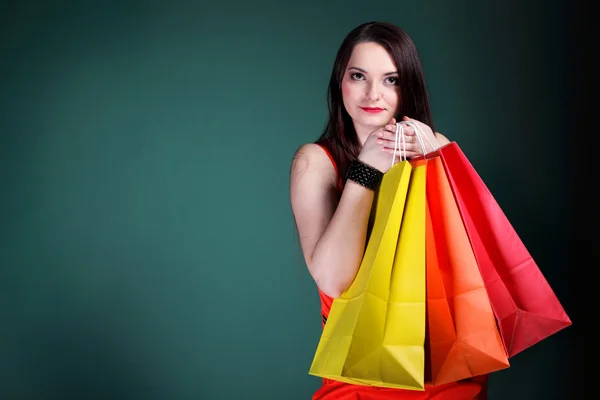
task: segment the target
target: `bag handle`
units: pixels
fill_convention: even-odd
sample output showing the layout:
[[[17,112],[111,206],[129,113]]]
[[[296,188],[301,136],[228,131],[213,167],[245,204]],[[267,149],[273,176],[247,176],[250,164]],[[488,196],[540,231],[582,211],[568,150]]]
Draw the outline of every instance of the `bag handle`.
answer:
[[[412,127],[415,132],[415,135],[420,145],[423,152],[424,157],[426,158],[427,154],[425,146],[423,141],[423,137],[426,139],[432,149],[432,151],[436,151],[437,150],[420,126],[412,121],[403,121],[403,122]]]
[[[399,152],[400,156],[400,160],[401,162],[407,160],[406,151],[406,144],[404,132],[404,128],[401,123],[396,123],[395,140],[395,144],[394,151],[392,159],[392,168],[395,164],[395,159],[397,151]],[[400,137],[402,140],[404,155],[404,157],[402,157],[402,153],[400,151],[399,145],[400,141]]]

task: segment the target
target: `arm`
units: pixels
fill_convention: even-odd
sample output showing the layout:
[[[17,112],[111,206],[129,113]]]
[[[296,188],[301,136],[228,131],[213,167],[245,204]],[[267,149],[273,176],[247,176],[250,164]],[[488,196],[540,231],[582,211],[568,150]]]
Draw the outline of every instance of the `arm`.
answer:
[[[351,181],[348,181],[338,202],[335,170],[325,152],[316,144],[306,144],[297,151],[292,162],[290,196],[292,209],[299,235],[304,258],[310,273],[320,290],[332,297],[339,297],[351,284],[361,263],[365,248],[368,221],[374,196],[373,192]]]
[[[438,132],[435,132],[435,137],[437,138],[440,145],[441,147],[450,143],[449,139],[448,139],[442,134]]]

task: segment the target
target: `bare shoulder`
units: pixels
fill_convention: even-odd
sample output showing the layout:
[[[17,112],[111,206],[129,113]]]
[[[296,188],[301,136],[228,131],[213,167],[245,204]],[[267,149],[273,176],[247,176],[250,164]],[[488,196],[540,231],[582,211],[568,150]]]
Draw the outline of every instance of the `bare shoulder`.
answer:
[[[299,161],[304,162],[312,161],[320,164],[324,164],[326,160],[330,162],[328,157],[324,149],[319,145],[315,143],[307,143],[302,145],[295,151],[294,155],[293,164]]]
[[[446,136],[439,132],[436,132],[435,135],[438,140],[442,146],[450,143],[450,141]]]
[[[307,143],[302,145],[295,151],[292,162],[291,169],[291,175],[292,185],[296,184],[303,180],[307,179],[313,182],[317,181],[333,183],[335,184],[336,178],[335,170],[331,161],[323,148],[317,144],[313,143]]]

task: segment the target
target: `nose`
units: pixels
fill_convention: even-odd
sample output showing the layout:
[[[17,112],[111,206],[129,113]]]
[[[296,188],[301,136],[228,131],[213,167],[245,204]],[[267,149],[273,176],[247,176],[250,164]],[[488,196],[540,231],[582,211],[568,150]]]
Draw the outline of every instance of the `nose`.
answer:
[[[367,91],[365,97],[370,101],[376,101],[380,100],[383,96],[376,83],[374,82],[368,86]]]

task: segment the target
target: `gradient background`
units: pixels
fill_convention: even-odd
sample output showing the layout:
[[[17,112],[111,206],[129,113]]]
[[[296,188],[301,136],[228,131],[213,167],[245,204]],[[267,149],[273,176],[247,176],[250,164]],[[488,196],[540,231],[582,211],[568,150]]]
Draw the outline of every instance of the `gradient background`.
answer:
[[[513,358],[511,368],[492,375],[489,399],[566,399],[582,388],[578,350],[581,345],[573,268],[575,259],[573,163],[564,163],[564,126],[575,111],[570,40],[573,14],[563,1],[445,2],[359,1],[297,2],[284,5],[277,1],[196,3],[123,0],[119,2],[52,1],[0,2],[0,399],[309,399],[320,380],[307,374],[321,331],[318,294],[302,260],[289,203],[289,167],[295,149],[318,136],[326,120],[326,87],[336,50],[349,29],[369,20],[386,20],[404,27],[419,46],[432,99],[436,129],[458,142],[498,200],[560,299],[575,324]]]

